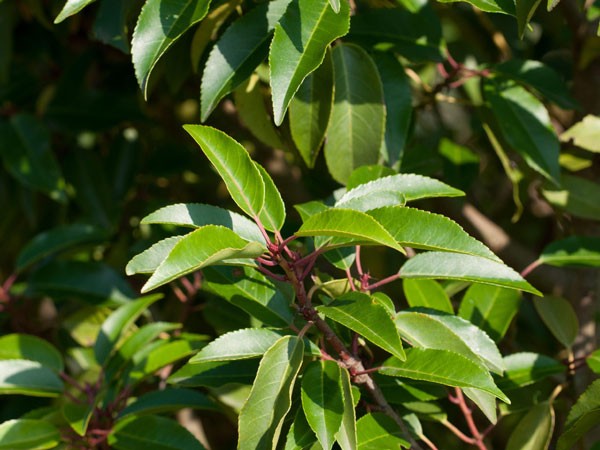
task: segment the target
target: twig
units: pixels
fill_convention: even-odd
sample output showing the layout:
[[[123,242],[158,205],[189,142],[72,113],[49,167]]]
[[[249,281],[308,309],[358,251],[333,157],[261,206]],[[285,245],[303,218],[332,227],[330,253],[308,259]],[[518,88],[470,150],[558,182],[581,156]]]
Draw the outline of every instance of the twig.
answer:
[[[372,284],[366,286],[366,290],[372,290],[377,289],[377,288],[389,283],[395,281],[401,277],[400,272],[395,274],[387,277],[379,281]]]
[[[487,448],[483,442],[483,436],[479,431],[474,421],[471,410],[467,404],[460,388],[456,387],[455,391],[457,403],[461,410],[464,416],[466,422],[473,437],[474,442],[471,444],[476,446],[481,450],[487,450]]]
[[[542,260],[537,259],[530,264],[521,272],[521,275],[524,279],[528,275],[536,268],[542,264]]]

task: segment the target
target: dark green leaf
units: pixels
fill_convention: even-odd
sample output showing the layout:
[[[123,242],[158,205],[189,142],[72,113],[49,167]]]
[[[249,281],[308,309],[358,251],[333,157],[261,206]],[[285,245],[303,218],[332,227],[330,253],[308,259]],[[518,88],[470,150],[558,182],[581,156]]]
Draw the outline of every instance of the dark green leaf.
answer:
[[[284,450],[303,450],[307,448],[317,441],[315,434],[308,423],[301,407],[299,408],[292,424],[289,430],[286,438],[286,442]]]
[[[580,396],[575,404],[570,411],[565,424],[563,433],[560,437],[557,444],[557,450],[570,450],[588,430],[598,425],[600,418],[600,380],[594,380],[588,387],[584,393]]]
[[[196,352],[196,349],[192,347],[192,343],[188,340],[180,339],[158,345],[146,354],[139,358],[134,357],[133,361],[135,364],[129,372],[127,383],[136,383],[145,377],[151,375],[161,368],[174,363]]]
[[[497,423],[497,411],[496,398],[491,394],[487,392],[477,389],[471,388],[462,388],[465,395],[474,402],[488,419],[493,424]]]
[[[184,388],[165,388],[167,389],[149,392],[137,398],[118,414],[120,418],[133,414],[137,416],[151,414],[181,410],[183,408],[189,408],[216,411],[220,409],[204,394],[198,391]]]
[[[524,352],[510,355],[504,358],[504,362],[506,370],[503,378],[498,380],[498,384],[500,388],[506,390],[526,386],[541,380],[549,376],[564,373],[566,367],[554,359],[544,355],[534,353]]]
[[[47,397],[53,397],[59,395],[63,389],[63,384],[54,370],[37,362],[25,360],[10,359],[12,360],[0,360],[0,394],[20,394],[32,396]]]
[[[275,231],[279,232],[283,226],[286,216],[285,206],[280,193],[271,177],[263,167],[256,163],[255,164],[263,180],[265,187],[265,199],[264,204],[259,214],[259,218],[265,229],[275,232]]]
[[[548,402],[542,402],[532,407],[514,429],[507,443],[506,450],[547,450],[550,444],[554,428],[555,417],[552,405]]]
[[[539,259],[541,263],[556,266],[571,266],[600,267],[600,238],[596,237],[572,236],[565,239],[554,242],[545,247]]]
[[[340,379],[342,387],[344,407],[342,422],[339,430],[335,437],[342,450],[355,450],[357,447],[357,434],[356,415],[354,398],[352,394],[352,387],[348,370],[342,369]],[[358,397],[355,402],[358,402]]]
[[[208,387],[217,387],[224,386],[231,383],[251,384],[256,375],[259,364],[258,360],[254,359],[246,359],[248,360],[229,361],[225,361],[202,364],[187,364],[168,378],[169,383],[182,386],[193,387],[203,386]]]
[[[566,300],[560,297],[548,296],[534,300],[534,305],[542,320],[559,342],[565,346],[570,348],[573,344],[579,332],[579,325],[577,317],[572,305]]]
[[[529,23],[541,1],[542,0],[516,0],[516,15],[518,27],[518,33],[521,40]]]
[[[44,420],[24,419],[17,419],[15,420],[9,420],[0,424],[0,450],[42,450],[54,448],[60,443],[60,432],[54,425]]]
[[[132,12],[137,5],[136,0],[101,0],[94,23],[93,32],[96,39],[106,44],[111,45],[116,48],[125,53],[130,53],[130,45],[128,35],[128,20]]]
[[[95,402],[89,404],[85,402],[77,404],[70,402],[63,403],[62,412],[64,418],[72,429],[80,436],[85,436],[88,427],[96,405]],[[95,401],[99,401],[97,397]]]
[[[403,290],[409,306],[414,307],[421,307],[432,308],[452,314],[455,312],[448,296],[440,284],[433,280],[423,279],[405,279],[403,282]]]
[[[464,1],[474,6],[482,11],[494,13],[502,13],[511,15],[515,15],[515,5],[512,1],[498,0],[439,0],[445,3],[451,3],[459,1]]]
[[[588,180],[580,177],[563,174],[561,178],[561,184],[560,188],[552,186],[546,186],[542,189],[542,193],[547,201],[554,206],[560,209],[564,209],[566,212],[578,217],[595,220],[600,220],[600,203],[595,200],[600,197],[600,184]]]
[[[11,334],[0,337],[0,360],[11,360],[18,359],[34,361],[39,363],[44,366],[59,372],[64,369],[63,357],[55,347],[46,341],[35,336],[23,334]]]
[[[358,450],[377,450],[388,449],[409,448],[410,444],[403,438],[403,434],[399,427],[393,419],[382,413],[370,413],[360,418],[357,422]]]

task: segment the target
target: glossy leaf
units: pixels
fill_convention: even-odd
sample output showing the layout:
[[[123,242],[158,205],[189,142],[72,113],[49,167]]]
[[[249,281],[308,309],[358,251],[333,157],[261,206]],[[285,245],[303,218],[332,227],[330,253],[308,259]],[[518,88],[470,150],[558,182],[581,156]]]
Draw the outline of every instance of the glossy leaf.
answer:
[[[204,450],[204,448],[189,431],[175,421],[164,417],[148,415],[137,417],[128,417],[117,422],[108,437],[108,442],[111,447],[120,450],[128,450],[136,448],[148,448],[164,450]]]
[[[402,362],[396,358],[392,357],[383,362],[382,369],[378,372],[384,375],[407,378],[457,387],[467,387],[476,388],[490,393],[506,403],[510,403],[509,399],[498,389],[489,373],[484,367],[457,353],[445,350],[418,348],[411,348],[406,350],[406,361]]]
[[[60,443],[60,432],[54,425],[44,420],[26,419],[15,419],[8,420],[0,424],[0,450],[42,450],[54,448]]]
[[[148,80],[158,61],[172,45],[179,38],[192,26],[204,18],[208,11],[210,0],[147,0],[138,18],[133,35],[131,51],[136,76],[145,98],[148,94]]]
[[[570,236],[568,238],[554,242],[545,247],[541,254],[539,259],[541,263],[556,266],[571,266],[600,267],[600,238],[596,237],[576,236]]]
[[[242,384],[251,384],[256,375],[259,364],[259,361],[255,359],[246,359],[248,360],[227,361],[215,362],[203,364],[186,364],[168,379],[168,383],[189,387],[197,387],[201,386],[217,388],[231,383]]]
[[[149,414],[153,414],[165,412],[176,411],[186,408],[215,411],[219,411],[217,405],[213,402],[204,394],[196,390],[181,388],[165,388],[167,389],[148,392],[137,398],[118,414],[120,418],[134,414],[137,416]]]
[[[592,115],[587,115],[579,122],[578,122],[560,135],[561,141],[565,142],[572,141],[576,146],[595,153],[600,153],[600,117]]]
[[[572,305],[566,300],[560,297],[548,296],[534,300],[534,305],[543,322],[548,328],[560,343],[569,348],[572,346],[579,332],[579,325],[577,317]]]
[[[223,34],[212,49],[206,63],[201,84],[201,121],[205,121],[221,99],[247,79],[268,54],[268,44],[273,30],[290,4],[290,0],[275,0],[261,4],[235,21]]]
[[[439,252],[425,252],[417,255],[406,262],[399,271],[402,278],[433,279],[451,279],[469,281],[522,290],[541,296],[540,292],[524,280],[519,274],[509,267],[501,263],[477,256],[463,254]]]
[[[177,243],[167,257],[160,265],[142,288],[143,293],[170,282],[177,278],[213,264],[219,263],[227,259],[240,258],[255,258],[261,255],[264,250],[263,245],[256,242],[247,242],[226,227],[207,225],[187,235]]]
[[[59,395],[63,389],[63,384],[54,370],[35,361],[25,360],[12,359],[8,360],[0,360],[0,394],[19,394],[42,397],[53,397]]]
[[[542,402],[532,407],[516,426],[511,434],[506,446],[506,450],[548,450],[551,441],[554,428],[555,417],[552,405],[548,402]]]
[[[392,318],[385,307],[380,304],[377,300],[364,293],[358,292],[351,292],[340,297],[327,306],[318,306],[317,310],[327,317],[351,329],[379,347],[387,351],[401,360],[405,360],[405,356],[400,336]]]
[[[341,8],[338,14],[333,10],[327,0],[292,0],[276,27],[269,54],[270,79],[273,103],[274,120],[276,125],[280,125],[283,121],[287,109],[292,98],[306,77],[318,67],[323,61],[327,47],[336,39],[346,34],[349,28],[349,7],[347,2],[341,2]]]
[[[150,214],[142,219],[141,224],[167,224],[195,228],[199,228],[206,225],[220,225],[229,228],[241,237],[249,241],[263,242],[264,238],[256,224],[246,217],[231,211],[211,205],[195,203],[189,203],[187,204],[175,204],[164,207]]]
[[[563,432],[558,441],[557,446],[557,450],[567,450],[573,448],[574,444],[589,430],[597,425],[600,420],[600,380],[594,380],[588,387],[584,393],[580,396],[575,404],[570,411],[566,420]]]
[[[67,0],[64,5],[62,9],[55,19],[53,23],[57,24],[69,17],[76,14],[88,5],[94,2],[96,0]]]
[[[301,394],[302,407],[306,418],[310,426],[315,433],[324,450],[330,450],[335,442],[335,436],[338,432],[342,423],[344,411],[344,396],[341,378],[343,369],[334,361],[314,361],[304,370],[302,379]]]
[[[600,205],[596,200],[600,195],[600,184],[588,180],[581,177],[563,174],[561,178],[561,187],[546,186],[542,189],[542,193],[545,198],[550,204],[575,216],[587,219],[596,220],[600,220]]]
[[[529,385],[541,380],[549,376],[564,373],[566,367],[554,359],[547,356],[535,353],[524,352],[510,355],[504,358],[504,362],[506,371],[502,379],[499,380],[498,385],[503,389],[512,389]]]
[[[342,369],[340,375],[340,379],[343,395],[343,402],[344,406],[343,411],[342,422],[339,430],[335,437],[342,450],[353,450],[357,449],[357,434],[356,415],[354,399],[352,393],[352,387],[348,370]]]
[[[421,307],[430,308],[453,314],[454,312],[453,307],[448,296],[440,284],[433,280],[423,279],[405,279],[403,282],[403,290],[409,306],[414,307]]]
[[[63,357],[55,347],[46,341],[33,335],[21,334],[10,334],[0,337],[0,360],[11,360],[18,359],[34,361],[39,363],[44,366],[59,372],[64,369]]]
[[[469,235],[455,222],[441,215],[406,207],[390,207],[368,210],[368,214],[376,219],[394,238],[398,243],[415,248],[430,250],[437,250],[460,253],[482,257],[500,263],[500,259],[482,243]]]
[[[255,164],[263,180],[265,187],[265,202],[259,214],[259,218],[266,230],[273,231],[273,232],[281,230],[285,221],[286,215],[285,206],[280,193],[271,177],[263,167],[256,163]]]
[[[336,181],[345,184],[354,169],[361,166],[377,163],[385,128],[385,107],[382,84],[376,66],[368,54],[357,45],[343,44],[335,47],[332,53],[335,81],[334,101],[324,149],[324,154],[329,172]]]
[[[238,449],[242,450],[259,448],[274,449],[277,443],[285,417],[290,409],[292,391],[302,360],[304,346],[302,340],[293,336],[285,336],[276,342],[265,354],[261,360],[251,392],[239,416],[239,436]]]
[[[376,412],[367,414],[360,418],[357,422],[358,450],[372,450],[410,448],[410,444],[403,438],[403,434],[394,420],[385,414]]]
[[[126,266],[125,271],[127,275],[132,275],[140,273],[147,274],[153,273],[168,256],[175,246],[185,236],[181,235],[182,236],[173,236],[162,240],[154,244],[150,247],[132,258]]]
[[[334,86],[333,65],[330,52],[326,52],[323,62],[317,69],[305,78],[289,105],[289,115],[290,131],[294,142],[305,163],[309,168],[313,168],[321,146],[324,140],[330,117],[333,104]]]
[[[196,125],[187,125],[183,128],[194,138],[222,178],[232,198],[241,209],[251,217],[258,217],[265,201],[265,186],[261,174],[243,146],[223,132],[211,127]]]

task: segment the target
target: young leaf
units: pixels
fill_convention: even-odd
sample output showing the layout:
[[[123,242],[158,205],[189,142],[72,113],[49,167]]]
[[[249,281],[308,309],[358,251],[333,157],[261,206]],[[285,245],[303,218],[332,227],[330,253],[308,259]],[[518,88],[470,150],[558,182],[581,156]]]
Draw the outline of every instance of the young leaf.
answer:
[[[509,267],[501,263],[477,256],[463,254],[440,252],[425,252],[417,255],[406,262],[399,271],[402,278],[454,279],[481,283],[522,290],[541,296],[540,292],[523,279],[519,274]]]
[[[265,169],[257,163],[254,163],[262,178],[265,186],[265,199],[264,204],[259,214],[259,218],[266,229],[273,232],[281,230],[285,221],[286,215],[285,206],[280,193],[272,179]]]
[[[560,188],[552,186],[544,186],[542,193],[546,200],[554,206],[578,217],[595,220],[600,220],[600,204],[596,200],[600,195],[600,184],[588,180],[580,177],[563,174],[561,178],[561,184]]]
[[[550,402],[542,402],[532,407],[513,430],[506,445],[506,450],[548,450],[554,429],[555,418],[554,410]]]
[[[340,297],[328,306],[318,306],[317,310],[327,317],[347,327],[361,335],[366,339],[400,359],[404,360],[405,356],[400,336],[392,318],[385,307],[365,293],[357,292],[351,292]]]
[[[409,306],[414,307],[423,307],[430,308],[453,314],[454,310],[449,298],[445,291],[436,281],[427,279],[405,279],[403,282],[403,290]]]
[[[571,304],[563,298],[551,296],[546,296],[543,298],[537,299],[533,302],[536,309],[542,320],[558,341],[566,347],[570,348],[573,344],[579,332],[579,325],[577,316]]]
[[[342,422],[339,430],[335,437],[342,450],[353,450],[357,449],[357,434],[356,415],[354,399],[352,393],[352,387],[349,374],[347,370],[341,369],[340,380],[342,386],[344,407]]]
[[[310,168],[314,167],[320,148],[323,143],[328,125],[333,104],[334,85],[333,68],[331,53],[327,51],[322,64],[313,72],[307,76],[299,88],[289,105],[289,119],[291,135],[298,150],[306,165]]]
[[[406,361],[403,362],[393,356],[385,361],[379,373],[386,375],[427,381],[455,387],[467,387],[476,388],[490,393],[506,403],[511,402],[498,388],[487,370],[479,364],[457,353],[445,350],[418,348],[406,349]]]
[[[229,229],[219,226],[207,225],[187,235],[177,243],[167,257],[160,265],[142,288],[143,293],[172,281],[177,278],[210,265],[234,258],[256,258],[264,252],[264,245],[257,242],[247,242]]]
[[[600,420],[600,380],[594,380],[588,387],[584,393],[580,396],[575,404],[570,411],[565,424],[563,433],[560,437],[557,444],[557,450],[567,450],[572,448],[586,432],[597,425]]]
[[[17,359],[34,361],[57,372],[63,371],[64,367],[63,357],[55,347],[46,341],[35,336],[23,334],[10,334],[0,337],[0,360],[12,360]]]
[[[96,0],[67,0],[64,5],[62,9],[55,19],[53,24],[58,24],[67,18],[78,13],[79,12],[88,5],[94,2]]]
[[[258,217],[265,201],[265,186],[261,174],[243,146],[223,132],[211,127],[196,125],[185,125],[184,129],[191,135],[211,162],[225,183],[232,198],[241,209],[252,218]]]
[[[204,394],[196,390],[181,388],[167,388],[163,390],[152,391],[142,395],[136,399],[120,412],[119,419],[134,414],[137,416],[181,410],[183,408],[189,408],[213,411],[219,411],[217,405],[213,402]]]
[[[40,450],[50,449],[59,445],[61,438],[59,430],[52,424],[45,420],[25,419],[8,420],[0,424],[0,450],[13,450],[17,449]]]
[[[301,391],[302,407],[306,418],[324,450],[331,450],[335,440],[335,435],[339,430],[342,423],[344,410],[344,396],[341,377],[342,368],[334,361],[315,361],[309,365],[303,373]]]
[[[304,347],[303,341],[295,336],[284,336],[275,343],[265,354],[261,360],[251,392],[239,415],[239,435],[238,450],[252,450],[257,448],[274,449],[277,443],[285,417],[291,407],[291,393],[302,362]]]
[[[147,274],[153,273],[168,256],[179,241],[185,237],[182,235],[180,236],[175,236],[164,239],[154,244],[150,247],[132,258],[126,266],[125,271],[127,275],[132,275],[140,273]]]
[[[63,389],[63,383],[53,369],[45,366],[37,362],[26,360],[10,359],[12,360],[0,360],[0,394],[19,394],[42,397],[53,397],[59,395]]]
[[[385,414],[381,413],[369,413],[360,418],[356,423],[358,442],[358,450],[374,450],[389,449],[410,448],[410,444],[403,438],[403,434],[399,427],[393,419]]]
[[[526,386],[534,383],[552,375],[560,374],[565,372],[565,366],[554,359],[544,355],[527,352],[523,352],[510,355],[504,358],[505,372],[503,378],[499,380],[498,385],[505,390]]]
[[[592,115],[587,115],[579,122],[578,122],[560,135],[560,140],[564,142],[572,141],[576,146],[595,153],[600,153],[600,117]]]
[[[133,34],[131,51],[136,77],[146,99],[148,94],[148,80],[158,61],[172,44],[196,23],[203,19],[208,11],[210,0],[172,0],[167,2],[162,0],[147,0],[141,11]]]
[[[544,248],[539,259],[541,263],[559,267],[566,266],[600,267],[600,238],[596,237],[580,236],[571,236],[565,239],[553,242]]]
[[[287,8],[291,0],[275,0],[260,4],[255,8],[235,21],[223,34],[212,49],[205,65],[201,85],[201,121],[205,121],[221,99],[247,79],[268,54],[268,43],[272,32]]]
[[[246,359],[248,360],[226,361],[214,362],[202,364],[187,364],[169,377],[168,382],[175,385],[190,387],[201,387],[199,386],[218,388],[231,383],[240,384],[251,384],[255,378],[258,368],[260,362],[256,359]]]
[[[276,27],[269,54],[270,78],[272,92],[274,119],[276,125],[280,125],[291,100],[305,78],[323,62],[326,50],[330,43],[347,33],[349,28],[349,7],[347,2],[342,2],[340,12],[336,14],[326,0],[293,0]]]
[[[518,312],[521,300],[521,295],[518,291],[501,287],[481,284],[476,283],[470,286],[465,293],[460,305],[458,315],[468,320],[479,328],[486,332],[494,341],[498,342],[505,335],[514,316]]]
[[[385,127],[385,107],[382,84],[376,66],[368,54],[360,47],[350,44],[343,44],[335,47],[332,53],[335,79],[335,91],[334,102],[324,148],[324,154],[329,172],[336,181],[345,184],[353,170],[360,166],[377,163]]]

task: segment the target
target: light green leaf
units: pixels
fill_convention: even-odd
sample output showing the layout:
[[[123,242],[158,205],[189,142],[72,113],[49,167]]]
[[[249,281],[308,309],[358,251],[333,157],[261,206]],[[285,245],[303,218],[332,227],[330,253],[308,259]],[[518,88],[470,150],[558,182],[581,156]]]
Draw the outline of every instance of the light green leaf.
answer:
[[[226,227],[207,225],[187,235],[177,243],[167,257],[160,265],[142,288],[143,293],[170,282],[177,278],[210,265],[234,258],[256,258],[264,252],[264,245],[257,242],[247,242]]]
[[[307,448],[317,441],[315,434],[308,423],[304,414],[302,408],[298,408],[296,415],[286,437],[286,441],[284,450],[303,450]]]
[[[28,360],[11,359],[9,360],[0,360],[0,394],[20,394],[41,397],[53,397],[59,395],[63,389],[63,384],[54,370],[37,362]]]
[[[128,263],[125,269],[126,275],[131,275],[140,273],[149,274],[153,273],[168,256],[175,246],[185,236],[181,235],[182,236],[175,236],[164,239],[156,243],[141,253],[133,257]]]
[[[334,86],[333,64],[330,51],[327,51],[322,64],[313,72],[306,77],[291,101],[289,107],[289,121],[292,138],[301,156],[308,167],[313,168],[324,140],[330,117],[333,104]]]
[[[352,393],[352,387],[349,374],[347,370],[343,369],[340,374],[340,381],[342,386],[344,407],[342,422],[339,430],[335,437],[342,450],[353,450],[357,449],[357,431],[355,405]]]
[[[136,77],[146,99],[148,94],[148,80],[158,61],[173,43],[178,39],[190,28],[207,14],[210,0],[147,0],[141,11],[133,34],[131,51]]]
[[[369,413],[360,418],[357,422],[358,450],[373,450],[390,449],[409,448],[410,444],[403,438],[403,434],[394,420],[388,416],[382,413]]]
[[[431,308],[452,314],[455,312],[448,296],[440,284],[433,280],[425,279],[405,279],[403,282],[403,290],[409,306],[414,307],[422,307]]]
[[[274,38],[271,44],[269,55],[270,77],[272,92],[274,119],[276,125],[280,125],[283,121],[287,109],[292,98],[306,77],[318,67],[323,61],[327,47],[336,39],[346,34],[349,28],[349,7],[346,1],[341,2],[341,9],[339,13],[334,12],[327,0],[293,0],[275,28]]]
[[[78,404],[70,402],[64,403],[62,409],[62,415],[72,429],[80,436],[85,436],[90,420],[91,420],[98,397],[96,397],[95,401],[90,404],[86,402],[80,403]]]
[[[189,203],[185,204],[175,204],[164,207],[148,215],[141,220],[140,224],[166,224],[186,227],[197,228],[207,225],[220,225],[229,228],[241,237],[249,241],[263,242],[264,238],[261,233],[257,225],[246,217],[231,211],[211,205],[195,203]]]
[[[112,311],[111,309],[105,307],[85,306],[63,318],[61,325],[80,346],[88,348],[93,346],[97,340],[97,336],[103,323]]]
[[[542,402],[532,407],[513,430],[506,445],[506,450],[548,450],[551,441],[554,428],[555,418],[553,407],[550,402]]]
[[[549,114],[543,104],[523,88],[513,83],[501,83],[497,81],[486,79],[484,86],[485,97],[498,124],[504,138],[509,145],[524,158],[529,166],[553,182],[557,183],[560,177],[560,169],[558,160],[559,152],[559,142],[550,122]]]
[[[522,39],[531,19],[533,16],[537,8],[541,2],[541,0],[515,0],[516,8],[516,14],[518,29],[518,36]]]
[[[46,341],[35,336],[24,334],[10,334],[0,337],[0,360],[12,360],[17,359],[34,361],[57,372],[63,371],[64,367],[63,357],[55,347]]]
[[[259,364],[258,359],[246,359],[248,360],[226,361],[216,362],[201,364],[186,364],[168,379],[169,384],[176,384],[181,386],[194,387],[204,386],[216,388],[233,383],[238,384],[251,384],[256,375]]]
[[[120,412],[119,418],[134,414],[137,416],[164,412],[177,411],[183,408],[189,408],[213,411],[219,411],[217,405],[213,402],[204,394],[196,390],[181,388],[167,388],[163,390],[152,391],[142,395],[136,399]]]
[[[535,353],[525,352],[509,355],[504,358],[505,370],[505,374],[498,382],[499,387],[505,390],[526,386],[534,383],[552,375],[560,374],[565,372],[565,366],[554,359],[547,356]]]
[[[291,0],[275,0],[260,4],[255,8],[235,21],[223,34],[212,49],[206,63],[201,84],[201,121],[205,121],[221,99],[247,79],[268,54],[268,45],[272,32],[286,10]]]
[[[456,316],[435,310],[419,309],[414,311],[406,310],[399,312],[396,316],[395,322],[401,334],[416,347],[432,348],[452,351],[483,365],[495,373],[502,374],[504,367],[502,356],[495,344],[484,332],[466,320]]]
[[[274,449],[279,438],[284,419],[290,409],[292,390],[302,362],[304,347],[303,340],[293,336],[285,336],[278,340],[264,355],[260,363],[250,395],[241,411],[239,418],[239,439],[238,450]]]
[[[539,261],[544,264],[555,266],[572,266],[595,267],[600,267],[600,238],[596,237],[578,236],[570,236],[568,238],[554,242],[545,247],[540,256]]]
[[[108,442],[111,447],[117,450],[145,449],[160,450],[204,450],[204,448],[188,430],[172,419],[158,416],[149,415],[145,415],[140,417],[128,417],[118,420],[108,437]]]
[[[263,207],[265,198],[265,185],[260,173],[244,147],[226,134],[214,128],[200,125],[185,125],[184,129],[191,135],[214,166],[225,183],[232,198],[241,209],[251,217],[258,217],[260,212]]]
[[[540,292],[523,279],[516,271],[501,263],[477,256],[463,254],[440,252],[425,252],[417,255],[406,262],[399,271],[402,278],[437,279],[451,279],[469,281],[521,290],[541,296]]]
[[[383,141],[386,115],[382,84],[375,64],[368,54],[360,47],[350,44],[343,44],[335,47],[332,53],[335,81],[335,96],[324,149],[324,154],[329,172],[336,181],[345,184],[354,169],[363,165],[376,164],[379,159],[380,148]]]
[[[286,215],[285,206],[280,193],[271,177],[264,168],[255,162],[254,163],[262,178],[265,186],[265,199],[264,204],[259,214],[259,218],[266,230],[273,231],[273,232],[281,230],[285,221]]]
[[[67,0],[64,5],[62,9],[55,19],[53,23],[57,24],[69,17],[76,14],[88,5],[94,2],[96,0]]]
[[[570,411],[565,424],[563,433],[560,437],[557,444],[557,450],[568,450],[572,448],[587,431],[596,426],[600,420],[600,380],[594,380],[588,387],[584,393],[580,396],[575,404]]]
[[[106,319],[101,328],[94,348],[94,352],[97,362],[102,365],[114,351],[115,345],[120,337],[137,319],[153,303],[162,298],[162,294],[143,297],[125,304],[115,311]]]
[[[558,341],[566,347],[570,348],[573,344],[579,332],[579,325],[577,316],[571,304],[563,298],[551,296],[546,296],[542,298],[538,299],[533,302],[536,309],[542,320]]]
[[[351,292],[340,297],[328,306],[318,306],[317,310],[329,318],[347,327],[361,335],[366,339],[400,359],[404,360],[405,356],[400,336],[392,318],[385,307],[380,304],[377,300],[364,293],[358,292]]]
[[[588,180],[581,177],[563,174],[561,178],[561,184],[560,188],[549,186],[543,187],[542,194],[549,203],[560,209],[564,209],[566,212],[578,217],[594,220],[600,220],[600,203],[595,200],[600,197],[600,184]]]
[[[166,366],[174,363],[196,352],[196,349],[192,347],[192,343],[184,339],[180,339],[165,343],[158,346],[142,356],[137,362],[135,356],[133,360],[135,364],[129,373],[127,383],[137,383],[145,377],[154,373],[158,370]]]
[[[60,443],[60,432],[53,424],[49,423],[45,420],[23,419],[14,419],[3,422],[0,426],[0,450],[42,450],[54,448]]]
[[[463,298],[460,305],[458,315],[468,320],[475,325],[486,332],[493,339],[497,342],[505,335],[512,320],[518,311],[521,301],[521,296],[519,292],[514,290],[495,286],[480,284],[477,283],[470,286]]]
[[[428,381],[454,387],[467,387],[476,388],[490,393],[506,403],[510,403],[509,399],[498,389],[489,373],[484,367],[457,353],[445,350],[420,348],[406,349],[406,361],[403,362],[396,358],[392,357],[388,359],[382,364],[382,369],[378,372],[385,375]]]
[[[493,424],[497,423],[497,409],[496,400],[492,394],[478,389],[470,388],[462,388],[465,395],[474,402],[488,419]]]
[[[594,153],[600,153],[600,117],[592,115],[587,115],[579,122],[578,122],[560,135],[560,141],[567,142],[572,140],[574,145]]]
[[[350,176],[346,185],[346,189],[349,191],[360,185],[383,177],[398,174],[392,168],[380,165],[368,165],[364,166],[361,166],[354,170]]]
[[[344,395],[341,380],[341,374],[342,368],[334,361],[321,360],[311,363],[303,373],[301,391],[301,398],[303,410],[306,418],[324,450],[331,450],[335,440],[335,435],[339,430],[342,423],[344,411]]]
[[[594,373],[599,374],[600,374],[600,349],[593,352],[589,355],[587,356],[586,360],[587,364]]]

